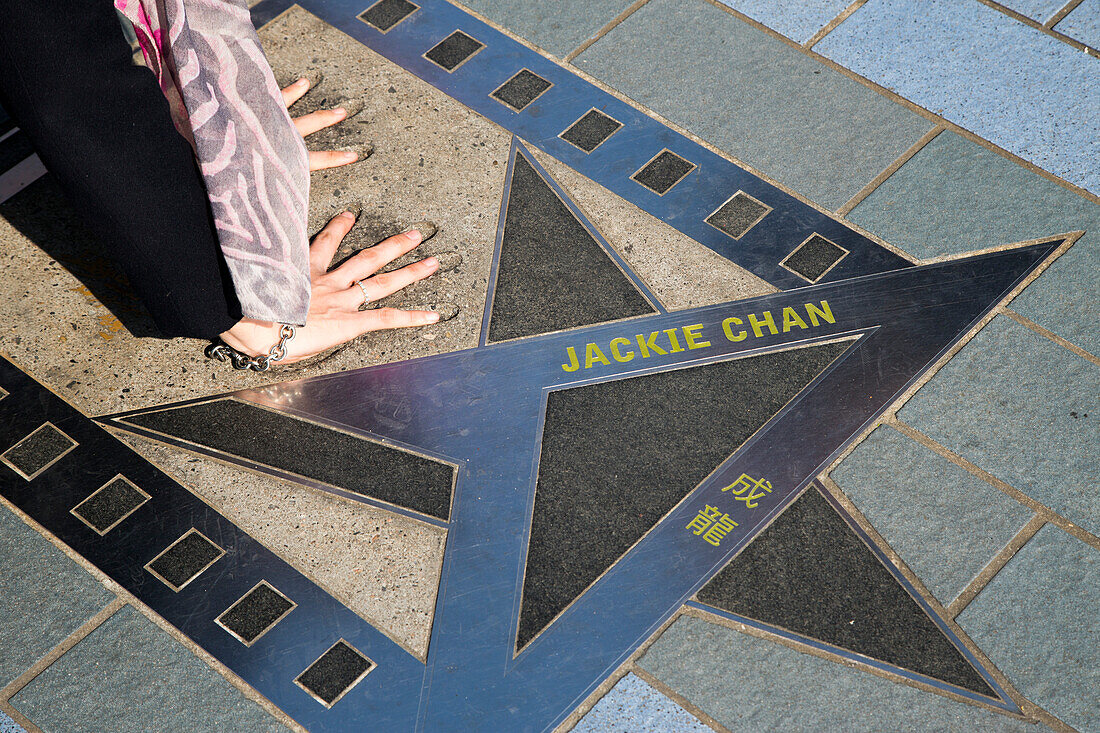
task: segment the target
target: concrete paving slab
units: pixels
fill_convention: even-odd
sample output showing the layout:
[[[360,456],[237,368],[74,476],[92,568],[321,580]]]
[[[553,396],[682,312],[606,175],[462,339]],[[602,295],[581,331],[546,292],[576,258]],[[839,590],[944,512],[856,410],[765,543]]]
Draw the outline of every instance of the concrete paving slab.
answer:
[[[849,0],[813,0],[808,2],[796,0],[718,0],[724,4],[784,35],[801,43],[809,41],[811,37],[837,16],[850,4]]]
[[[958,623],[1008,677],[1021,693],[1081,732],[1100,731],[1100,616],[1100,552],[1048,523],[1030,539],[957,618]]]
[[[891,428],[881,426],[854,450],[831,475],[873,526],[944,605],[949,604],[1033,515],[1031,511],[988,484]]]
[[[8,509],[0,506],[0,650],[0,688],[11,682],[108,604],[114,596],[88,573]],[[9,471],[6,480],[14,480]]]
[[[900,419],[1029,496],[1090,531],[1100,533],[1100,492],[1096,492],[1100,469],[1096,451],[1100,434],[1100,368],[1006,317],[999,315],[897,413]]]
[[[830,209],[837,209],[930,129],[932,125],[913,113],[710,4],[698,1],[652,0],[576,58],[576,66],[798,192]]]
[[[944,132],[931,141],[851,212],[849,219],[918,257],[926,259],[1083,229],[1087,233],[1011,304],[1012,308],[1039,324],[1094,354],[1100,353],[1100,321],[1091,315],[1100,309],[1100,206],[954,133]]]
[[[567,55],[597,33],[601,28],[615,18],[631,4],[631,0],[559,0],[553,3],[547,3],[536,0],[466,0],[465,6],[560,58]]]
[[[119,733],[144,732],[153,729],[168,731],[251,731],[274,733],[289,730],[195,656],[133,608],[126,606],[96,629],[13,697],[10,703],[42,730],[97,733],[106,726]]]
[[[1100,48],[1100,0],[1085,0],[1057,24],[1054,29],[1094,48]]]
[[[636,675],[628,673],[611,689],[573,729],[574,733],[708,733],[711,729]]]
[[[1040,23],[1045,23],[1059,10],[1066,4],[1065,0],[1007,0],[1003,5]]]
[[[881,679],[865,672],[806,654],[769,640],[758,638],[689,616],[682,616],[656,641],[638,663],[641,667],[730,730],[818,731],[823,730],[871,731],[892,730],[953,730],[1035,731],[1037,727],[990,711]]]
[[[979,2],[960,3],[943,0],[872,0],[854,13],[813,48],[817,52],[1044,169],[1094,193],[1100,192],[1100,173],[1094,163],[1100,156],[1100,138],[1095,133],[1100,121],[1100,111],[1093,101],[1100,95],[1099,60]]]

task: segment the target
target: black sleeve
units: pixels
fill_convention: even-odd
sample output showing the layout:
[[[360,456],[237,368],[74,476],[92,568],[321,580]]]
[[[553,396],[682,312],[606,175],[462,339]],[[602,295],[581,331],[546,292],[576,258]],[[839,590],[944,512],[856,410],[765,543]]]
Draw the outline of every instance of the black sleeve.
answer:
[[[54,175],[87,225],[98,237],[106,253],[123,270],[164,336],[211,337],[226,330],[240,318],[240,309],[220,251],[206,192],[190,146],[173,126],[167,102],[150,70],[132,65],[131,53],[110,0],[0,0],[0,103],[26,133],[47,169]]]

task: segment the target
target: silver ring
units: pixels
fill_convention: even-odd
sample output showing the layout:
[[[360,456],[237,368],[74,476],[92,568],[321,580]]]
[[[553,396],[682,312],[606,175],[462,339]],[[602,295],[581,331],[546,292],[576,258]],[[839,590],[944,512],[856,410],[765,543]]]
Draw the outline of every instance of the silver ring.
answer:
[[[364,297],[364,300],[360,307],[361,308],[366,305],[370,302],[370,297],[365,286],[364,285],[362,280],[357,280],[353,282],[360,287]]]

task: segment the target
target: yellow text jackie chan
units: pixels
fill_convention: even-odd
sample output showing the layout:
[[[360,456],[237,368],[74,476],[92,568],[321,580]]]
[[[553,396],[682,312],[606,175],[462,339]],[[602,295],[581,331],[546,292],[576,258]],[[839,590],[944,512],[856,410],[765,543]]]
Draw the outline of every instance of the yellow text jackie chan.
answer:
[[[616,337],[605,343],[590,342],[581,347],[568,346],[566,350],[567,360],[560,366],[565,372],[572,372],[591,368],[598,364],[609,366],[614,362],[627,363],[637,358],[646,359],[652,356],[672,354],[711,347],[713,339],[722,338],[730,342],[739,342],[747,339],[816,328],[825,323],[835,324],[836,320],[827,301],[823,299],[818,306],[808,302],[800,309],[793,307],[784,307],[781,312],[766,311],[725,318],[720,325],[721,333],[704,333],[704,324],[696,324],[636,334],[631,337]]]

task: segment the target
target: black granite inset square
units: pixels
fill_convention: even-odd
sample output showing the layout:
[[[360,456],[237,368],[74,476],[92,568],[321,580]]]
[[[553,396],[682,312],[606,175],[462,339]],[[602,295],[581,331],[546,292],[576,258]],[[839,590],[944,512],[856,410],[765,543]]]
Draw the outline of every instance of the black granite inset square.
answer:
[[[668,150],[663,150],[638,171],[630,177],[643,186],[659,194],[663,195],[695,168],[694,164]]]
[[[739,239],[768,214],[772,209],[744,192],[739,191],[705,219],[707,223],[735,239]]]
[[[571,125],[568,129],[561,133],[560,137],[570,143],[589,154],[622,127],[621,123],[600,111],[596,109],[592,109]]]
[[[508,105],[517,111],[521,111],[534,101],[551,87],[552,83],[528,70],[523,69],[490,94],[491,96]]]
[[[252,644],[291,611],[296,605],[280,592],[276,590],[265,581],[260,583],[246,594],[218,618],[217,622],[247,646]]]
[[[418,9],[417,5],[407,0],[380,0],[357,17],[384,33],[391,29]]]
[[[814,233],[781,262],[783,266],[812,283],[816,282],[846,256],[847,251],[818,234]]]
[[[450,465],[325,426],[242,402],[223,399],[129,416],[125,422],[283,471],[289,472],[444,520],[448,519],[456,468]]]
[[[71,450],[78,444],[50,423],[45,423],[6,451],[0,456],[0,460],[12,468],[21,476],[27,480],[32,480]]]
[[[485,45],[461,31],[457,30],[424,54],[427,59],[435,63],[447,71],[451,72],[482,49]]]
[[[150,496],[119,474],[71,510],[73,514],[85,522],[100,535],[104,535],[149,500]]]
[[[195,529],[191,529],[162,553],[145,566],[148,570],[176,591],[180,590],[211,565],[224,554],[224,550],[213,543]]]
[[[300,675],[294,681],[328,707],[333,705],[376,666],[374,662],[363,655],[341,639]]]

